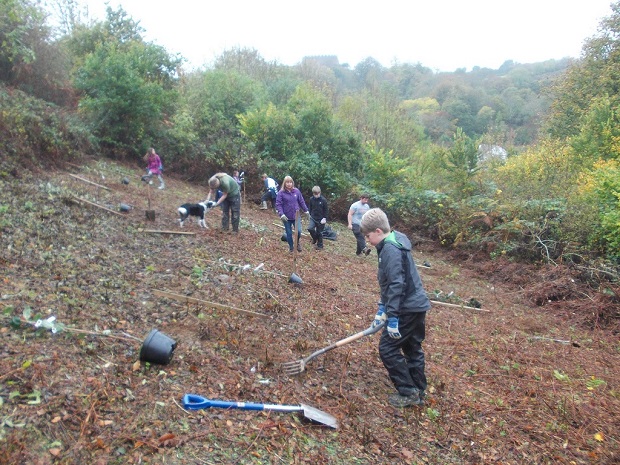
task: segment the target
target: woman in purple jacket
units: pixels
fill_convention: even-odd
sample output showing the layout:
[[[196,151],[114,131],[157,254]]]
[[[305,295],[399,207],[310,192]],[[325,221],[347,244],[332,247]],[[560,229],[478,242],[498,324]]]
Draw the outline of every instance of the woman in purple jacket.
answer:
[[[289,247],[289,252],[293,253],[294,247],[293,234],[292,230],[296,219],[297,213],[300,209],[309,216],[309,211],[302,194],[294,185],[294,182],[291,176],[286,176],[283,181],[282,186],[276,197],[276,210],[284,224],[287,240]],[[297,249],[300,253],[302,249],[300,241],[301,237],[301,217],[298,217],[298,222],[295,226],[297,233]]]

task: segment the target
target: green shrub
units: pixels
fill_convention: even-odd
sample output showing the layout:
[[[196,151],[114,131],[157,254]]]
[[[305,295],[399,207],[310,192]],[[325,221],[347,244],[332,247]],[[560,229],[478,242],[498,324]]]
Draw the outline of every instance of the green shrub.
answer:
[[[592,249],[597,250],[611,258],[617,259],[620,255],[620,162],[615,159],[606,161],[602,160],[594,164],[593,169],[584,174],[581,180],[579,194],[575,201],[584,205],[588,213],[585,217],[588,221],[582,221],[583,228],[588,231],[587,243]]]
[[[84,152],[94,152],[95,145],[93,136],[79,119],[67,113],[60,108],[56,106],[15,90],[10,91],[0,84],[0,152],[5,156],[15,158],[22,164],[31,163],[37,165],[42,161],[48,165],[66,161],[79,159]]]

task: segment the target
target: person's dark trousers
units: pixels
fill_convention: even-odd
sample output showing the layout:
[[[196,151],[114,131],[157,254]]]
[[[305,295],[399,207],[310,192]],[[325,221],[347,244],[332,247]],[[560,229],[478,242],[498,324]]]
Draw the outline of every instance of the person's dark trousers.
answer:
[[[316,221],[312,218],[310,218],[309,223],[308,230],[313,240],[313,244],[315,242],[318,248],[323,248],[323,235],[322,235],[325,225],[321,223]]]
[[[425,391],[427,387],[427,381],[425,373],[425,357],[422,347],[422,343],[425,338],[425,320],[426,312],[403,314],[399,319],[399,332],[403,336],[399,339],[392,339],[385,328],[382,333],[379,344],[379,354],[391,380],[395,387],[401,395],[406,396],[413,395],[416,390]]]
[[[352,230],[357,242],[356,251],[356,255],[360,255],[366,246],[366,243],[364,235],[360,232],[360,225],[358,224],[352,224]]]
[[[233,232],[238,232],[240,219],[240,195],[234,196],[227,196],[225,200],[221,202],[222,212],[222,229],[226,231],[229,227],[229,221],[231,220],[232,224],[232,228]]]
[[[271,190],[267,190],[262,196],[261,198],[261,202],[265,202],[269,201],[271,204],[271,208],[275,210],[276,200],[276,195],[275,191]]]
[[[288,220],[283,222],[284,224],[287,241],[290,251],[294,251],[294,245],[293,232],[295,220]],[[298,244],[301,237],[301,218],[298,219],[297,235]]]
[[[316,244],[317,240],[317,238],[315,228],[315,223],[313,219],[311,218],[310,217],[309,224],[309,225],[307,229],[310,234],[311,235],[313,244]]]

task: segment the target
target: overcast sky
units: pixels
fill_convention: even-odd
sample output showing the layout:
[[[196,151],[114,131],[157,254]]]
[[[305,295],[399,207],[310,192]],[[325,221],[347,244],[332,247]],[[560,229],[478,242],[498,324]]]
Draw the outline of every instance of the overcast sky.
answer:
[[[110,0],[109,4],[114,8],[119,5],[146,30],[145,38],[185,57],[195,67],[210,63],[225,50],[237,47],[255,48],[263,58],[292,66],[308,55],[336,55],[341,63],[347,63],[353,67],[369,56],[387,67],[395,63],[417,63],[437,71],[450,71],[477,66],[498,69],[507,59],[523,64],[567,57],[579,57],[584,40],[596,33],[601,19],[611,15],[610,0],[521,0],[517,1],[495,0],[385,0],[381,2],[369,2],[362,0],[316,0],[304,3],[293,0],[238,0],[234,1],[166,0]],[[100,0],[78,0],[88,6],[91,18],[104,19],[106,5]]]

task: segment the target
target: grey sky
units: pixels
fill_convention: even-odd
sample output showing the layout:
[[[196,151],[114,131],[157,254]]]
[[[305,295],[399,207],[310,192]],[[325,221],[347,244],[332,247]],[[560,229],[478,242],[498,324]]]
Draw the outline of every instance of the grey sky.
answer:
[[[337,55],[341,63],[347,63],[352,67],[370,55],[386,67],[394,63],[419,63],[437,71],[453,71],[458,68],[486,67],[496,69],[506,60],[528,63],[579,56],[585,39],[595,34],[602,18],[611,15],[610,0],[593,0],[574,2],[563,0],[522,0],[518,2],[497,0],[446,0],[442,1],[388,0],[379,3],[362,0],[316,0],[310,3],[291,0],[240,0],[229,2],[197,2],[193,0],[110,0],[111,7],[121,5],[146,31],[146,39],[163,46],[170,52],[182,54],[194,67],[209,63],[223,51],[237,46],[255,48],[266,60],[274,60],[287,65],[295,65],[306,55]],[[104,17],[105,5],[99,0],[79,0],[89,6],[90,16],[100,19]]]

